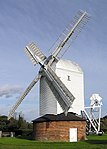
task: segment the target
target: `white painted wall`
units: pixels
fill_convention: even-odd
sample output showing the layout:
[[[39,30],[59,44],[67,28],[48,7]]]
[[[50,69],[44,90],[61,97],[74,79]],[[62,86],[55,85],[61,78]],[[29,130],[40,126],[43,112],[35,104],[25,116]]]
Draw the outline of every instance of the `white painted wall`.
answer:
[[[79,114],[79,115],[81,114],[81,110],[85,109],[84,108],[84,82],[83,73],[80,67],[76,64],[74,64],[70,61],[64,60],[60,60],[58,64],[56,66],[56,73],[60,78],[62,81],[71,92],[74,95],[75,99],[73,103],[72,108],[70,108],[69,112],[73,112]],[[58,114],[62,112],[63,112],[62,109],[58,103],[57,104],[57,114]],[[68,80],[68,76],[70,77],[70,81]]]

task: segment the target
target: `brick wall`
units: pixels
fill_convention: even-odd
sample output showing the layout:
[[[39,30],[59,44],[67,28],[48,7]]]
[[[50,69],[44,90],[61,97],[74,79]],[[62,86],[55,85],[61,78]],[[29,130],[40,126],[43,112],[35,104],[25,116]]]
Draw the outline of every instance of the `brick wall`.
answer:
[[[33,127],[34,137],[35,140],[46,141],[69,141],[69,129],[72,128],[77,128],[77,133],[78,141],[80,140],[84,140],[86,137],[85,133],[86,123],[85,121],[53,121],[51,122],[43,122],[33,123]]]

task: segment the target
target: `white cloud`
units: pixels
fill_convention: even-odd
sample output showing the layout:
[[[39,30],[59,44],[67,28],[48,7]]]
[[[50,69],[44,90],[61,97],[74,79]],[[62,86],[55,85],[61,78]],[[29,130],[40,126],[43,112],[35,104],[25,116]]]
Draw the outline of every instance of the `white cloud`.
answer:
[[[1,97],[5,96],[3,97],[8,98],[12,97],[17,94],[18,95],[20,95],[21,94],[23,90],[22,87],[15,85],[2,85],[4,86],[0,86],[0,97]]]

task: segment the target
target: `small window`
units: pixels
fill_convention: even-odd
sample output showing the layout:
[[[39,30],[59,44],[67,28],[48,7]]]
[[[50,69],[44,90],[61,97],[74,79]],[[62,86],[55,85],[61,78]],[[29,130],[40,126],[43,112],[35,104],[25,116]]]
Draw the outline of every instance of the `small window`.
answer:
[[[70,77],[69,75],[67,80],[70,81],[71,81],[70,78]]]

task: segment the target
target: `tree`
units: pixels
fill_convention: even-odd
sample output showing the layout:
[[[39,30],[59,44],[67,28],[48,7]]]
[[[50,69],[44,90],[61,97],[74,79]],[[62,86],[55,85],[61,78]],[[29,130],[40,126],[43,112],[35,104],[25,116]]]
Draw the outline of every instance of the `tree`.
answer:
[[[0,130],[3,131],[15,131],[13,132],[20,130],[32,130],[33,126],[32,127],[32,123],[29,123],[25,121],[27,120],[23,120],[25,119],[19,115],[19,119],[18,120],[12,117],[10,120],[7,120],[7,116],[0,116]]]
[[[1,116],[0,117],[0,130],[5,131],[9,130],[8,129],[8,127],[7,127],[9,123],[8,119],[7,121],[7,116],[3,116],[5,115]]]
[[[107,115],[102,118],[101,119],[101,130],[105,132],[106,134],[107,132]]]

